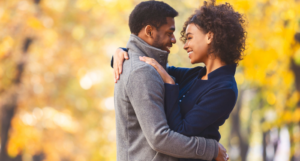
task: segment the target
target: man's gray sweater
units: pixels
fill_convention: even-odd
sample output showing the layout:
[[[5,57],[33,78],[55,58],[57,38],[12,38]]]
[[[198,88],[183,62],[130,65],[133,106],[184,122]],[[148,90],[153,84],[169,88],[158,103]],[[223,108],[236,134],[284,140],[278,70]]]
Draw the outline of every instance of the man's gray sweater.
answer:
[[[218,145],[217,141],[210,139],[206,139],[202,137],[188,137],[173,131],[168,126],[164,110],[164,83],[158,72],[150,65],[139,60],[139,56],[147,56],[153,58],[164,67],[166,66],[168,56],[167,52],[153,47],[149,45],[137,36],[132,34],[127,45],[129,57],[129,60],[124,61],[122,74],[119,81],[115,85],[114,98],[116,113],[117,135],[117,161],[176,161],[176,158],[191,158],[209,160],[211,160],[218,155]]]

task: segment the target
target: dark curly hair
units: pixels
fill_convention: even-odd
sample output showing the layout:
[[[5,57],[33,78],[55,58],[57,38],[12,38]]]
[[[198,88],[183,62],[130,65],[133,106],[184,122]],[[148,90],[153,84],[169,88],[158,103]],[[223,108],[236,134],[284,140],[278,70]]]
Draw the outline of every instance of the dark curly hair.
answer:
[[[204,33],[212,32],[214,34],[212,42],[208,54],[214,53],[213,54],[218,57],[227,64],[233,64],[238,62],[243,59],[245,47],[245,42],[247,34],[244,28],[245,20],[242,14],[235,12],[230,4],[228,3],[217,5],[215,4],[215,0],[209,2],[204,1],[204,5],[195,11],[195,13],[189,17],[185,23],[183,28],[181,32],[181,39],[185,44],[186,40],[186,34],[185,36],[186,29],[189,24],[194,23],[198,28],[199,26]]]
[[[177,16],[178,12],[166,3],[157,1],[146,1],[138,4],[131,13],[129,19],[129,25],[131,33],[138,35],[138,34],[142,28],[148,25],[154,26],[158,30],[162,25],[167,23],[166,17],[171,17],[173,18]]]

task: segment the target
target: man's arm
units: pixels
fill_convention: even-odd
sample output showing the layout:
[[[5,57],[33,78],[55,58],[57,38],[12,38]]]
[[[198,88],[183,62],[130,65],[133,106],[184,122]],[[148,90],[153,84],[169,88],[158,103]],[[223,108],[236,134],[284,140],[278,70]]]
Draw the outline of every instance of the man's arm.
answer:
[[[198,159],[211,160],[218,155],[218,142],[214,140],[210,139],[206,139],[202,137],[188,137],[173,131],[168,126],[164,110],[164,84],[160,76],[155,69],[151,66],[145,63],[143,66],[138,68],[131,72],[127,83],[126,90],[131,103],[134,109],[143,132],[149,144],[154,150],[164,154],[179,158],[193,158]]]

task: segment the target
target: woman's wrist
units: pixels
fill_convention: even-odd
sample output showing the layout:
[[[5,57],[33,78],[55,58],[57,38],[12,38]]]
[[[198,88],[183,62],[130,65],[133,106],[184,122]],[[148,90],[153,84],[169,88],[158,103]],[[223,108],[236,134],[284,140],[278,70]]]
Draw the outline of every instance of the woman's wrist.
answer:
[[[165,83],[172,84],[173,84],[174,86],[175,82],[168,74],[168,78],[167,76]]]

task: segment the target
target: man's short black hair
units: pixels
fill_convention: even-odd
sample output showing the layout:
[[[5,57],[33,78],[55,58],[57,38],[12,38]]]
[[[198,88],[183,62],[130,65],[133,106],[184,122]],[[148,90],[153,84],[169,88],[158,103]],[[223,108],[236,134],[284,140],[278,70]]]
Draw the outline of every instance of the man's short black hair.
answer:
[[[154,26],[157,30],[158,29],[163,25],[167,23],[166,17],[171,17],[173,18],[177,16],[178,12],[166,3],[158,1],[145,1],[137,5],[131,13],[129,19],[129,25],[131,33],[138,35],[138,34],[142,28],[148,25]]]

